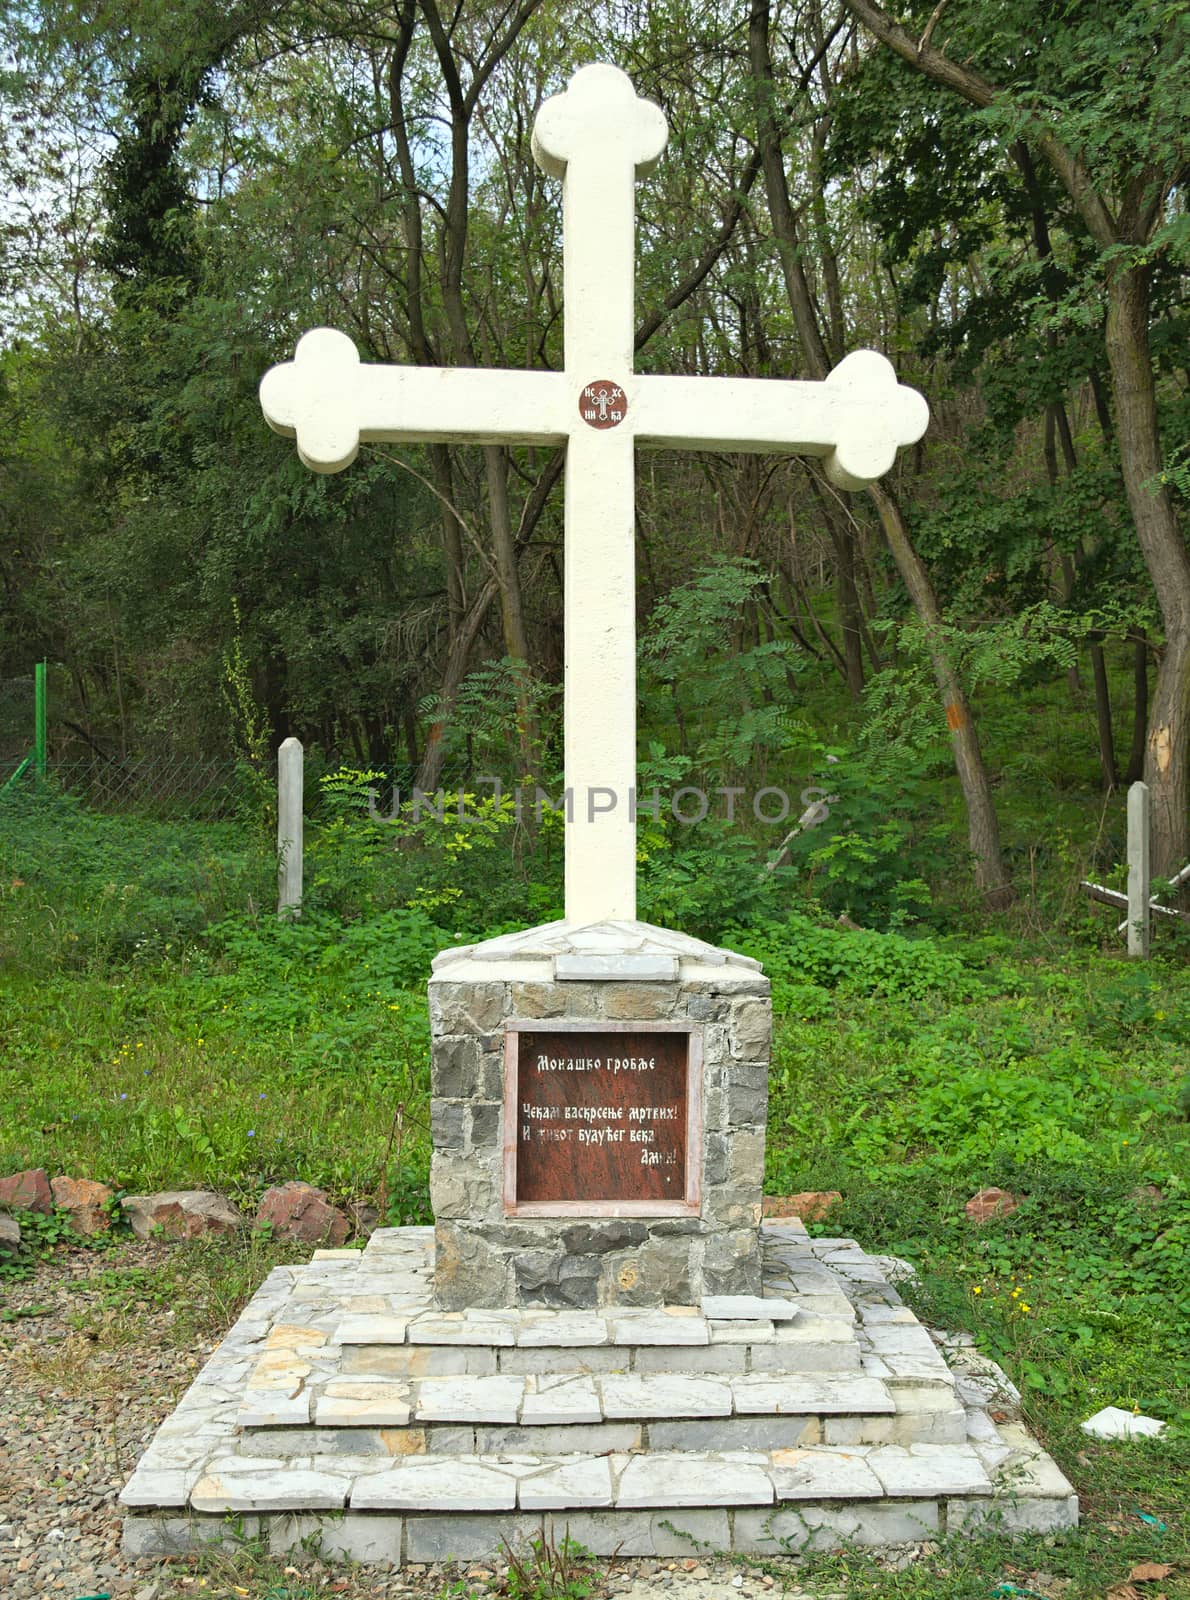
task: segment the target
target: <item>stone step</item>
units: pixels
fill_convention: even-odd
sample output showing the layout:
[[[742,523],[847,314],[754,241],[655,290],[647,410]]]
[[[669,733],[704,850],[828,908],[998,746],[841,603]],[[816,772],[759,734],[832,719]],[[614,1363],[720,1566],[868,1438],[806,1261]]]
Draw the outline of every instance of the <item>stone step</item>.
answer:
[[[343,1374],[416,1378],[433,1376],[550,1373],[579,1375],[636,1372],[715,1374],[758,1372],[797,1373],[835,1372],[860,1373],[865,1355],[853,1329],[845,1324],[807,1329],[805,1338],[788,1332],[784,1337],[754,1340],[720,1340],[701,1346],[674,1344],[564,1345],[560,1346],[457,1344],[343,1344],[338,1352],[338,1367]]]
[[[125,1525],[125,1546],[130,1554],[166,1554],[209,1538],[227,1537],[227,1515],[237,1516],[240,1536],[264,1535],[278,1551],[321,1532],[323,1554],[393,1562],[480,1558],[498,1550],[501,1539],[540,1537],[544,1519],[558,1518],[557,1537],[565,1532],[598,1555],[687,1553],[701,1541],[725,1550],[767,1553],[837,1544],[844,1539],[885,1545],[998,1523],[1008,1531],[1052,1531],[1075,1524],[1078,1503],[1062,1474],[1028,1437],[991,1446],[819,1447],[747,1452],[619,1454],[491,1455],[427,1458],[324,1457],[272,1462],[230,1453],[185,1471],[163,1474],[143,1462],[120,1498],[133,1513]]]
[[[802,1345],[843,1344],[855,1338],[853,1311],[841,1311],[833,1300],[829,1314],[787,1299],[747,1300],[749,1312],[768,1304],[770,1315],[707,1315],[698,1307],[678,1306],[616,1311],[486,1310],[442,1312],[412,1307],[402,1311],[362,1312],[353,1309],[360,1301],[372,1304],[380,1297],[351,1295],[332,1329],[327,1329],[334,1344],[375,1349],[392,1347],[507,1348],[587,1351],[593,1348],[634,1349],[641,1347],[694,1348],[785,1343]],[[706,1302],[725,1310],[727,1300]]]
[[[331,1454],[393,1456],[430,1455],[444,1456],[574,1452],[579,1446],[595,1454],[665,1450],[773,1450],[821,1444],[864,1445],[929,1443],[958,1445],[966,1439],[966,1412],[958,1405],[946,1410],[918,1411],[869,1417],[732,1415],[711,1418],[665,1419],[528,1426],[521,1425],[428,1423],[415,1426],[371,1427],[257,1427],[239,1430],[239,1453],[263,1458]]]
[[[1022,1428],[992,1420],[1013,1408],[1009,1380],[965,1350],[957,1377],[872,1259],[846,1240],[812,1240],[767,1228],[773,1290],[796,1305],[794,1317],[708,1317],[701,1308],[645,1313],[605,1310],[606,1344],[548,1343],[565,1328],[581,1334],[571,1312],[525,1314],[514,1325],[510,1343],[466,1344],[449,1318],[446,1342],[409,1342],[409,1325],[427,1316],[433,1232],[414,1228],[377,1233],[365,1252],[321,1254],[310,1266],[275,1268],[154,1438],[126,1492],[126,1547],[133,1556],[177,1554],[210,1542],[258,1536],[279,1553],[316,1537],[324,1554],[373,1563],[489,1559],[508,1541],[571,1536],[599,1555],[683,1556],[707,1547],[758,1555],[851,1542],[876,1545],[978,1531],[1054,1531],[1078,1520],[1069,1484]],[[814,1329],[813,1317],[835,1327],[823,1344],[862,1366],[816,1373],[765,1365]],[[347,1317],[393,1317],[407,1324],[400,1343],[350,1344],[337,1337]],[[456,1420],[459,1394],[430,1381],[497,1379],[474,1415],[514,1415],[514,1421]],[[374,1349],[407,1363],[386,1373],[351,1370],[352,1364]],[[414,1509],[363,1504],[374,1476],[373,1493],[419,1494]],[[476,1510],[463,1488],[491,1491],[502,1509]],[[241,1425],[246,1401],[274,1421]],[[971,1450],[992,1486],[972,1488]],[[835,1404],[800,1411],[825,1389]],[[235,1502],[234,1531],[223,1511],[200,1507]],[[731,1504],[728,1486],[760,1495]],[[633,1503],[634,1485],[648,1484],[648,1503]],[[556,1510],[539,1508],[555,1490],[563,1501]],[[963,1472],[941,1476],[947,1460]],[[665,1412],[647,1414],[665,1396]]]
[[[275,1370],[255,1371],[236,1415],[240,1429],[292,1427],[397,1428],[430,1424],[489,1424],[533,1426],[585,1426],[607,1422],[772,1417],[879,1417],[896,1415],[899,1405],[883,1380],[858,1374],[723,1374],[619,1373],[579,1376],[550,1374],[430,1377],[409,1381],[338,1375],[320,1382],[312,1373],[300,1374],[301,1363],[291,1363],[284,1384]]]

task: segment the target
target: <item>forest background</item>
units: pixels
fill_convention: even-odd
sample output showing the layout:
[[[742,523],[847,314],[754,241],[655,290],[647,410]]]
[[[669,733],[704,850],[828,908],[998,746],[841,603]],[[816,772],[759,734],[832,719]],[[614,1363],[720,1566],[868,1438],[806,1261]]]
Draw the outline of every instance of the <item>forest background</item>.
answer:
[[[1087,1533],[1042,1559],[1074,1595],[1100,1595],[1168,1522],[1164,1551],[1190,1563],[1184,1484],[1189,1447],[1190,987],[1184,930],[1161,926],[1152,962],[1124,961],[1116,911],[1088,902],[1080,878],[1121,884],[1124,784],[1143,776],[1152,790],[1156,887],[1188,859],[1190,422],[1189,12],[1181,3],[939,0],[886,13],[866,0],[721,5],[285,0],[7,4],[0,56],[0,784],[31,745],[33,662],[49,661],[49,779],[28,772],[0,796],[0,1170],[38,1164],[131,1190],[214,1185],[249,1209],[267,1183],[300,1176],[395,1223],[428,1218],[426,971],[441,946],[561,914],[560,822],[520,817],[481,777],[560,790],[561,456],[547,450],[367,447],[346,474],[316,477],[263,425],[255,388],[311,325],[341,327],[369,359],[444,365],[557,366],[562,302],[559,193],[530,158],[533,110],[587,60],[613,59],[666,111],[671,144],[638,196],[637,366],[650,372],[820,378],[851,348],[876,347],[930,400],[932,428],[877,488],[843,497],[809,461],[650,451],[637,461],[640,788],[743,789],[735,820],[641,817],[640,914],[757,954],[775,982],[768,1190],[839,1189],[827,1227],[912,1258],[922,1275],[914,1301],[936,1326],[969,1327],[1024,1388],[1028,1413],[1082,1493]],[[152,1294],[184,1307],[209,1284],[198,1325],[215,1334],[272,1257],[206,1262],[179,1245],[178,1266],[109,1270],[118,1307]],[[276,920],[272,759],[289,734],[307,745],[306,899],[300,920]],[[1141,1407],[1168,1422],[1167,1440],[1122,1452],[1088,1444],[1077,1421],[1106,1402]],[[995,1552],[964,1577],[895,1578],[898,1594],[986,1594]],[[977,1229],[962,1204],[988,1182],[1020,1196],[1017,1212]],[[748,802],[766,785],[794,797],[788,821],[760,823]],[[443,821],[408,805],[412,784],[448,795]],[[825,804],[779,855],[804,791]]]
[[[140,754],[259,759],[290,733],[335,761],[436,786],[442,776],[556,777],[561,651],[560,451],[373,448],[343,477],[315,478],[263,427],[254,393],[260,374],[318,322],[342,327],[370,360],[515,367],[556,365],[561,340],[560,199],[528,148],[533,111],[585,59],[617,59],[670,118],[670,149],[639,193],[638,362],[644,371],[819,377],[855,346],[883,349],[932,402],[932,429],[882,486],[852,498],[833,492],[814,463],[650,452],[638,467],[643,778],[754,784],[775,772],[813,782],[831,753],[857,788],[891,787],[871,813],[904,817],[914,781],[946,771],[984,907],[1008,904],[1032,839],[1004,835],[994,789],[1014,772],[1091,791],[1144,775],[1154,793],[1154,871],[1170,873],[1186,860],[1190,685],[1190,563],[1178,521],[1190,486],[1184,7],[944,3],[901,28],[865,0],[740,7],[499,5],[137,4],[8,6],[5,13],[0,398],[0,677],[26,676],[35,657],[52,662],[57,752],[115,764]],[[1060,748],[1032,736],[1030,697],[1065,681]],[[904,825],[896,854],[911,865],[921,829]]]

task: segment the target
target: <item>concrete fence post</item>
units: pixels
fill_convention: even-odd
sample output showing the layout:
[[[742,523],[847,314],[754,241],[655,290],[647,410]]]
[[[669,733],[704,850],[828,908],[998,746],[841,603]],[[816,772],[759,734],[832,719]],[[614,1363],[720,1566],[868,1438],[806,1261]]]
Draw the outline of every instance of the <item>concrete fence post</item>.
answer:
[[[303,746],[297,738],[289,737],[281,745],[278,752],[277,848],[278,852],[278,916],[300,914],[303,886]]]
[[[1150,895],[1150,810],[1148,785],[1136,781],[1129,787],[1127,803],[1127,859],[1128,865],[1127,896],[1128,900],[1127,945],[1129,957],[1145,957],[1149,956],[1151,924]]]

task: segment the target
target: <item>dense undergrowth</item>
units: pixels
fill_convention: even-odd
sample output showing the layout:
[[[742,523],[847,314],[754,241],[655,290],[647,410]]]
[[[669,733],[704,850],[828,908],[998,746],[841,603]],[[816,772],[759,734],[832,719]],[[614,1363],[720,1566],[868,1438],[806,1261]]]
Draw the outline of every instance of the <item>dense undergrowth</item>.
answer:
[[[820,1231],[849,1233],[918,1265],[917,1303],[934,1324],[970,1328],[1022,1385],[1030,1415],[1081,1489],[1099,1541],[1135,1540],[1138,1507],[1168,1523],[1164,1549],[1185,1549],[1186,1482],[1190,1480],[1190,1102],[1190,974],[1176,938],[1143,966],[1122,957],[1105,922],[1079,907],[1043,929],[1036,900],[990,931],[973,929],[943,895],[933,920],[881,931],[842,926],[820,901],[792,899],[788,875],[740,872],[744,845],[705,874],[686,911],[699,930],[762,958],[773,981],[776,1030],[770,1102],[769,1193],[838,1188],[844,1199]],[[423,985],[431,956],[445,944],[510,926],[524,876],[544,864],[526,921],[556,913],[550,838],[529,840],[533,859],[517,861],[513,827],[495,806],[477,829],[379,824],[367,818],[349,792],[347,805],[329,809],[308,840],[309,905],[299,922],[272,915],[273,864],[258,824],[193,825],[95,816],[65,795],[27,794],[0,802],[0,1098],[0,1171],[31,1165],[102,1179],[122,1191],[209,1184],[249,1205],[268,1182],[296,1176],[323,1185],[339,1200],[385,1200],[388,1222],[428,1220],[428,1031]],[[646,915],[700,877],[706,846],[644,830]],[[1159,1445],[1095,1446],[1077,1431],[1077,1421],[1107,1403],[1138,1408],[1169,1423]],[[1022,1198],[1013,1215],[976,1228],[962,1209],[973,1191],[995,1183]],[[938,1594],[898,1578],[895,1593]]]

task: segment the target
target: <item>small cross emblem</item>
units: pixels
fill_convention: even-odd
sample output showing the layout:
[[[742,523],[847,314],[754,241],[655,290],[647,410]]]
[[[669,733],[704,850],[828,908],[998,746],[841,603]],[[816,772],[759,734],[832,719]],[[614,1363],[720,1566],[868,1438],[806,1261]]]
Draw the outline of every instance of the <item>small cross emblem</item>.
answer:
[[[614,427],[623,421],[627,408],[627,400],[623,389],[609,380],[601,379],[584,386],[580,399],[580,413],[584,421],[594,428],[603,429]]]

